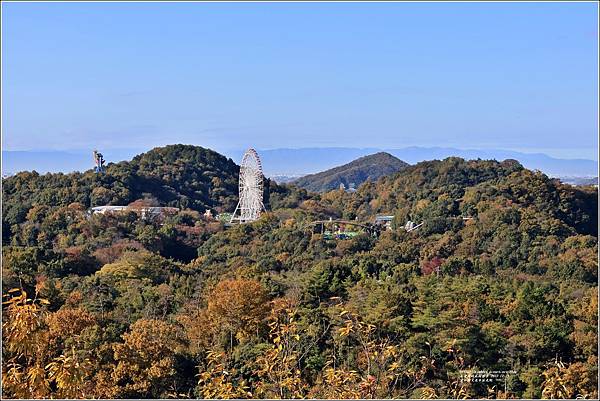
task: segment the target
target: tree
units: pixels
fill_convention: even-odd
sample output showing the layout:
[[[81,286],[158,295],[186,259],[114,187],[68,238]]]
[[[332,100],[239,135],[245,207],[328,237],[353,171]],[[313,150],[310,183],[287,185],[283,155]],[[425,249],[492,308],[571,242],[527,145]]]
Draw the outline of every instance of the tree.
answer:
[[[244,279],[233,279],[220,281],[208,297],[207,313],[215,328],[220,332],[224,332],[229,334],[229,346],[232,346],[233,339],[242,340],[252,335],[256,335],[259,328],[266,316],[268,296],[260,283],[254,280]]]
[[[17,398],[84,398],[90,395],[87,377],[90,372],[90,361],[84,356],[78,355],[72,347],[71,352],[61,353],[61,347],[52,342],[52,333],[47,330],[46,319],[56,322],[55,316],[47,312],[42,306],[49,303],[45,300],[30,299],[24,291],[13,289],[7,295],[5,320],[3,324],[3,348],[2,385],[5,396]],[[71,327],[72,333],[78,334],[78,328]]]
[[[114,357],[116,364],[111,376],[117,386],[116,391],[120,397],[130,398],[139,397],[162,398],[171,392],[179,393],[174,385],[176,376],[176,354],[181,351],[184,344],[176,326],[159,320],[140,319],[131,326],[131,330],[122,336],[123,343],[117,343],[113,345]]]
[[[227,358],[225,353],[221,353],[209,351],[207,355],[205,367],[200,367],[198,383],[196,390],[197,394],[202,398],[207,399],[219,399],[248,398],[252,397],[252,393],[249,391],[249,387],[245,380],[236,380],[237,370],[233,367],[227,367]]]
[[[97,274],[100,276],[105,276],[120,280],[127,279],[142,279],[146,278],[155,283],[159,283],[165,280],[167,276],[170,263],[159,255],[154,254],[145,250],[140,251],[125,251],[122,255],[116,262],[105,265]]]
[[[562,398],[567,399],[593,399],[598,397],[597,384],[597,367],[590,366],[579,362],[568,365],[560,361],[556,361],[553,365],[549,366],[547,370],[543,372],[544,380],[542,387],[542,397],[550,399]]]
[[[256,360],[255,374],[259,380],[256,385],[254,394],[260,397],[269,398],[303,398],[308,386],[303,379],[298,365],[300,354],[300,338],[296,318],[297,312],[293,300],[283,298],[275,300],[269,316],[269,332],[270,346]]]

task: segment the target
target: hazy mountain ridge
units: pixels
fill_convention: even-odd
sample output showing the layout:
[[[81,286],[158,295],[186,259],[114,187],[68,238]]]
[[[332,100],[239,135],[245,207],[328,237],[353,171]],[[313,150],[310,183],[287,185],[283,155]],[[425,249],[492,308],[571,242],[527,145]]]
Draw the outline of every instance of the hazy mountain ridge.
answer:
[[[570,176],[589,177],[598,175],[598,162],[590,159],[564,159],[552,157],[542,153],[528,153],[498,149],[481,150],[477,149],[461,149],[446,147],[413,147],[400,148],[311,148],[259,150],[266,174],[313,174],[351,161],[357,158],[378,152],[384,151],[410,164],[428,160],[442,160],[448,157],[460,157],[464,159],[474,159],[497,160],[516,159],[527,169],[539,170],[550,176]]]
[[[551,176],[593,177],[598,175],[598,161],[589,159],[564,159],[552,157],[542,153],[527,153],[498,149],[479,150],[475,149],[461,149],[446,147],[413,147],[400,148],[356,148],[342,147],[290,149],[286,148],[266,149],[258,149],[266,176],[298,176],[317,173],[349,162],[363,156],[384,151],[410,164],[426,160],[443,159],[454,156],[466,159],[494,159],[498,160],[515,159],[529,169],[538,169]],[[90,151],[2,151],[3,174],[13,174],[21,171],[58,172],[84,171],[94,166]],[[109,163],[130,159],[144,151],[140,149],[100,149]],[[234,160],[239,160],[244,150],[219,151]]]
[[[598,177],[576,177],[569,176],[565,177],[559,177],[560,181],[564,183],[573,185],[578,186],[597,185],[598,183]]]

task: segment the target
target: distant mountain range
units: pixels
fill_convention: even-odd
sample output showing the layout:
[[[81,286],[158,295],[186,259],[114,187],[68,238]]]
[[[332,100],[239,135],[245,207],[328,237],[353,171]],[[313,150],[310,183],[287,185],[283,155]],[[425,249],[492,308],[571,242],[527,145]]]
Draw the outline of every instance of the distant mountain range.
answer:
[[[299,178],[304,176],[302,175],[271,175],[269,178],[279,184],[283,184],[291,182],[298,179]]]
[[[2,174],[13,174],[23,171],[36,171],[41,174],[49,172],[59,172],[68,173],[76,171],[82,172],[93,168],[94,164],[92,153],[93,149],[86,151],[82,150],[64,151],[57,150],[37,151],[2,151]],[[104,150],[100,149],[100,151],[108,162],[118,162],[131,159],[136,155],[149,150],[129,149],[118,149]]]
[[[391,149],[368,148],[329,147],[331,148],[311,148],[258,150],[267,177],[279,176],[278,182],[285,178],[281,176],[295,177],[315,173],[348,163],[360,157],[379,152],[384,151],[410,164],[426,160],[441,159],[456,155],[465,159],[493,159],[497,160],[516,159],[524,166],[530,169],[538,169],[551,176],[564,176],[589,178],[598,176],[598,162],[590,159],[562,159],[551,157],[542,153],[526,153],[496,149],[481,150],[440,147],[411,147]],[[35,170],[40,173],[57,172],[84,171],[93,167],[91,149],[87,151],[2,151],[3,174],[11,174],[26,170]],[[127,160],[143,151],[139,149],[123,149],[101,150],[108,162]],[[236,151],[220,152],[239,163],[243,150]]]
[[[347,189],[357,188],[359,185],[368,180],[374,181],[383,176],[389,175],[397,172],[408,166],[408,164],[386,152],[379,152],[371,155],[361,157],[349,163],[315,174],[311,174],[292,181],[296,185],[305,189],[317,192],[323,192],[339,188],[342,184]]]
[[[363,156],[384,151],[410,164],[414,164],[426,160],[442,160],[448,157],[455,156],[467,159],[493,159],[501,161],[507,159],[516,159],[526,168],[539,170],[551,176],[594,177],[598,175],[598,162],[590,159],[565,159],[555,158],[542,153],[526,153],[497,149],[480,150],[439,147],[413,147],[384,149],[376,148],[341,148],[310,148],[259,150],[266,175],[276,175],[311,174],[344,164]]]
[[[561,182],[569,184],[578,186],[597,185],[598,183],[598,177],[559,177],[559,178]]]

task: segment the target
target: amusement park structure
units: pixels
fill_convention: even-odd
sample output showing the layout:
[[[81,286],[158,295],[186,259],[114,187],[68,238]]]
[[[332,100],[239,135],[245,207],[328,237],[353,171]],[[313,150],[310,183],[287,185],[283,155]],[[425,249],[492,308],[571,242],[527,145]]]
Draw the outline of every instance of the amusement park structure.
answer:
[[[319,234],[323,236],[323,239],[329,240],[334,239],[336,240],[352,238],[363,233],[373,237],[379,237],[382,231],[393,231],[392,227],[393,215],[377,215],[372,222],[363,222],[347,220],[334,219],[330,217],[329,220],[317,220],[308,222],[304,227],[312,227],[312,234]],[[423,221],[418,224],[409,220],[402,228],[407,232],[412,232],[417,230],[424,225],[428,221]],[[468,216],[452,216],[447,219],[458,219],[464,221],[474,220],[474,217]]]
[[[93,207],[88,210],[88,215],[114,213],[133,212],[140,216],[143,219],[150,220],[168,215],[175,215],[179,210],[179,208],[173,207],[136,206],[129,205],[125,206],[115,205],[107,205],[105,206],[99,206]]]
[[[316,220],[308,223],[308,225],[312,227],[312,234],[319,234],[323,235],[325,239],[345,239],[353,237],[359,234],[361,232],[355,230],[361,230],[371,236],[377,236],[379,230],[375,225],[367,223],[362,223],[355,221],[334,219],[330,218],[329,220]],[[351,231],[349,227],[355,228]]]
[[[98,173],[101,173],[105,171],[105,167],[104,166],[105,160],[103,157],[103,155],[96,150],[94,150],[93,153],[94,162],[95,164],[94,171]]]
[[[245,223],[257,220],[265,209],[263,201],[263,174],[262,167],[259,156],[255,150],[251,148],[244,153],[240,168],[239,181],[239,200],[231,218],[230,223],[238,222],[239,223]]]

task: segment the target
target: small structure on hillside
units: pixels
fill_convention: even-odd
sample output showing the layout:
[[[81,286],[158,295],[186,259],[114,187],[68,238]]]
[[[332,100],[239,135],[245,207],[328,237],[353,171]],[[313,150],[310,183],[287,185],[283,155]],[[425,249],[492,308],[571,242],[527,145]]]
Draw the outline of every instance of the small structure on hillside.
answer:
[[[307,224],[307,226],[311,227],[312,234],[318,234],[322,235],[324,239],[349,239],[361,234],[364,233],[370,236],[377,236],[377,231],[373,225],[366,223],[361,223],[355,220],[354,221],[348,220],[335,220],[330,217],[329,220],[316,220]]]
[[[417,229],[423,225],[425,223],[423,222],[419,224],[416,224],[412,221],[408,220],[404,227],[404,229],[408,232],[410,232]]]
[[[375,225],[383,226],[386,230],[392,230],[392,223],[394,216],[392,215],[377,215],[375,219]]]
[[[351,192],[356,192],[356,187],[355,183],[349,183],[347,188],[346,186],[342,181],[339,186],[339,189],[343,191],[353,193]]]
[[[105,160],[102,154],[100,153],[96,150],[93,151],[93,156],[95,165],[94,170],[97,173],[101,173],[105,172],[105,168],[104,166]]]
[[[142,219],[153,219],[157,217],[161,217],[165,215],[170,215],[175,214],[180,210],[175,207],[167,207],[145,206],[140,207],[134,206],[122,206],[118,205],[110,206],[106,206],[102,206],[92,207],[88,212],[90,215],[95,214],[100,214],[124,212],[134,212],[138,214]]]

